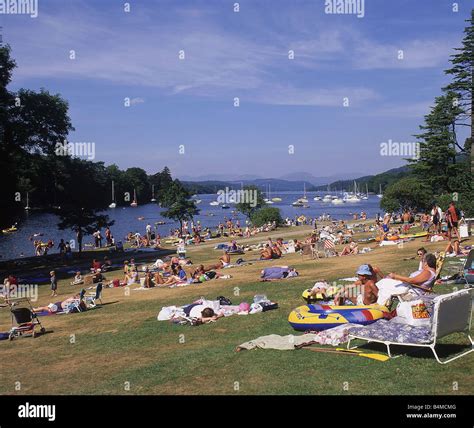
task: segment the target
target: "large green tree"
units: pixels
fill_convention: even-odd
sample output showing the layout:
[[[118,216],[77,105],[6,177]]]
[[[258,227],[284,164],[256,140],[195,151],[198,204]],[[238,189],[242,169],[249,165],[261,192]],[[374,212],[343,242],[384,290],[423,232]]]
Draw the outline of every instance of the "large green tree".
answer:
[[[43,89],[38,92],[25,89],[21,89],[16,92],[9,91],[7,87],[11,80],[13,71],[16,66],[15,62],[11,57],[11,50],[8,45],[0,47],[0,169],[2,176],[2,186],[0,186],[0,223],[5,224],[25,206],[25,191],[34,190],[38,175],[42,179],[43,197],[54,198],[61,189],[61,169],[58,165],[62,160],[52,158],[56,144],[65,140],[69,132],[73,130],[68,113],[68,103],[58,95],[54,95]],[[19,193],[22,197],[18,198]]]
[[[102,162],[93,162],[69,157],[65,160],[68,166],[67,171],[63,176],[64,186],[68,191],[68,197],[57,211],[60,221],[58,225],[60,230],[71,229],[76,233],[77,241],[77,247],[80,254],[82,251],[82,241],[84,236],[91,234],[96,230],[113,223],[104,212],[110,200],[107,186],[108,182],[107,172]]]
[[[244,192],[241,194],[249,196],[249,197],[245,199],[241,197],[241,201],[236,205],[236,209],[250,219],[252,215],[265,205],[265,202],[261,190],[257,186],[251,185],[247,185],[249,186],[244,186],[242,190]]]
[[[175,179],[167,188],[165,192],[161,196],[161,200],[160,205],[167,209],[161,213],[162,216],[180,222],[180,235],[183,227],[183,222],[192,220],[194,216],[198,215],[200,211],[196,206],[189,193],[183,186],[179,180]]]
[[[417,212],[417,211],[429,209],[432,199],[431,189],[421,181],[414,177],[407,177],[389,186],[385,191],[380,203],[381,207],[387,211],[394,212],[406,209]]]

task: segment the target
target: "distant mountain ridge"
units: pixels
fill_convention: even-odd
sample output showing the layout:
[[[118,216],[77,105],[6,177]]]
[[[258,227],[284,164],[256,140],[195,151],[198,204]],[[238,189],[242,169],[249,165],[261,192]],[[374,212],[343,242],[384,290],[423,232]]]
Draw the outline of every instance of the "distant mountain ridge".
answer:
[[[307,173],[300,173],[288,174],[284,177],[307,177],[307,179],[296,180],[272,178],[260,178],[244,179],[244,175],[238,180],[229,179],[225,180],[206,180],[198,181],[180,179],[184,185],[191,193],[202,194],[216,193],[218,191],[227,187],[231,189],[240,189],[241,186],[252,185],[256,186],[266,193],[269,187],[272,193],[280,191],[302,191],[305,186],[307,191],[313,191],[326,190],[328,186],[333,190],[349,190],[353,188],[354,181],[356,181],[360,189],[365,192],[366,183],[369,191],[369,192],[378,193],[381,185],[383,190],[388,185],[410,173],[408,166],[395,168],[379,174],[361,176],[352,179],[352,174],[342,174],[351,178],[333,178],[332,182],[329,177],[315,177]],[[315,181],[320,183],[314,185]]]
[[[271,192],[286,191],[303,191],[304,186],[309,191],[326,190],[329,184],[330,190],[349,190],[353,189],[355,180],[360,188],[364,192],[367,184],[369,192],[378,193],[380,188],[385,189],[388,185],[410,173],[408,166],[404,166],[399,168],[394,168],[380,174],[368,175],[362,177],[343,180],[338,180],[330,182],[326,181],[323,185],[315,186],[308,180],[298,180],[294,181],[275,178],[260,178],[249,180],[221,180],[189,181],[183,181],[184,186],[192,193],[214,193],[227,187],[230,189],[239,189],[243,186],[247,186],[251,185],[256,186],[264,192],[267,192],[269,187]]]

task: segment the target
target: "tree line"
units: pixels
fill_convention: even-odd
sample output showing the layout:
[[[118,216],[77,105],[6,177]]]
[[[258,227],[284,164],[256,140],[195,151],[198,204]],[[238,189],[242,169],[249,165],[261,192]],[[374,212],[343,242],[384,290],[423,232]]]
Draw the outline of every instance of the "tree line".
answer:
[[[465,28],[461,47],[454,49],[455,53],[450,58],[451,67],[444,72],[451,77],[450,83],[441,89],[441,94],[436,98],[429,112],[424,118],[424,122],[420,127],[420,133],[415,135],[419,144],[419,156],[414,159],[407,159],[409,166],[409,176],[397,181],[388,187],[381,202],[382,207],[389,211],[409,209],[419,211],[426,211],[435,202],[446,208],[450,200],[454,200],[459,208],[468,216],[474,216],[474,120],[473,116],[474,106],[474,8]],[[461,143],[458,138],[461,129],[467,129],[470,135]]]

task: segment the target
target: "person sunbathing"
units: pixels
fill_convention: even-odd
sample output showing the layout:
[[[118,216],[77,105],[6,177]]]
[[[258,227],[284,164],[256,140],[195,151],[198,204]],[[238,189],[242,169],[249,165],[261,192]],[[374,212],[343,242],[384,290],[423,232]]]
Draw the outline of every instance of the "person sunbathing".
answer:
[[[344,247],[342,251],[339,255],[340,256],[350,255],[354,255],[358,254],[358,244],[355,242],[353,242],[352,239],[349,245]]]
[[[415,293],[421,295],[432,292],[432,290],[436,276],[436,257],[434,254],[428,253],[423,258],[422,268],[414,272],[408,277],[396,274],[392,272],[388,274],[388,277],[397,280],[401,281],[412,288]]]
[[[81,277],[81,272],[77,271],[75,276],[73,282],[71,282],[71,285],[78,285],[83,283],[84,281],[82,275]]]
[[[355,305],[370,305],[377,302],[378,293],[378,289],[373,278],[374,274],[373,270],[366,264],[360,266],[357,271],[358,280],[353,284],[345,287],[338,293],[334,299],[334,305],[343,305],[349,301],[351,303]]]
[[[265,248],[261,251],[260,259],[263,260],[270,260],[273,258],[273,254],[272,250],[269,245],[270,244],[266,244]]]
[[[294,277],[298,276],[296,269],[288,266],[275,266],[266,268],[261,271],[261,275],[260,277],[262,282],[267,281],[277,280]]]
[[[272,258],[280,258],[282,256],[282,252],[277,244],[276,243],[272,246],[271,250],[272,254]]]
[[[187,281],[187,275],[184,269],[179,265],[177,267],[173,268],[172,269],[172,274],[168,277],[165,280],[159,273],[155,274],[155,284],[160,285],[173,285],[180,282],[184,282]]]
[[[50,305],[33,308],[33,313],[44,312],[53,313],[62,312],[67,309],[70,304],[76,302],[80,303],[80,294],[77,294],[73,296],[62,301],[61,301],[54,303],[52,303],[48,304]]]

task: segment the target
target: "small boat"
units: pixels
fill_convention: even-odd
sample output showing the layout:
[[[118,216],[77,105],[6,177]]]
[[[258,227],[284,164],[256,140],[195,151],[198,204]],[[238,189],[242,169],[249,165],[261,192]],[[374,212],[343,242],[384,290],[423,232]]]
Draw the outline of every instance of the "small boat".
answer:
[[[109,204],[109,208],[114,209],[112,208],[116,208],[115,196],[114,191],[114,181],[112,181],[112,202],[113,203]]]
[[[295,207],[303,207],[304,203],[299,200],[296,201],[291,204],[291,205]]]
[[[26,210],[30,210],[31,209],[29,205],[29,192],[27,192],[26,205],[24,209]]]
[[[322,200],[321,196],[316,196],[312,199],[315,201],[321,201]]]
[[[389,313],[388,309],[384,306],[375,304],[371,305],[338,306],[322,304],[308,304],[297,308],[289,314],[288,321],[295,330],[304,331],[312,330],[317,331],[329,329],[343,324],[352,323],[363,325],[368,325],[382,318]]]
[[[152,185],[152,200],[151,198],[150,202],[156,202],[156,200],[154,194],[154,185]]]
[[[145,219],[145,217],[143,216],[141,216],[137,218],[139,221],[140,219],[140,221]]]
[[[379,188],[379,194],[377,194],[378,199],[379,198],[382,198],[383,196],[382,191],[382,187],[380,183]]]
[[[199,199],[195,199],[194,202],[197,204],[199,204],[203,201]]]
[[[224,203],[221,207],[221,209],[228,209],[231,207],[229,205],[225,204]]]
[[[155,222],[155,225],[164,225],[167,223],[164,221],[159,221]]]
[[[137,207],[138,203],[137,205],[136,191],[134,187],[134,198],[133,202],[129,205],[132,207]]]
[[[282,200],[282,199],[278,197],[275,197],[271,199],[273,202],[281,202]]]
[[[215,201],[210,202],[210,205],[213,206],[218,206],[219,204],[219,202]]]
[[[306,191],[306,187],[304,182],[304,190],[303,197],[298,199],[300,201],[305,204],[309,202],[307,198]]]
[[[339,204],[343,204],[346,202],[341,198],[334,198],[331,202],[334,204],[338,205]]]
[[[6,234],[8,233],[12,233],[17,231],[18,230],[17,227],[17,223],[15,223],[15,224],[11,226],[11,227],[7,229],[3,229],[2,232]]]

